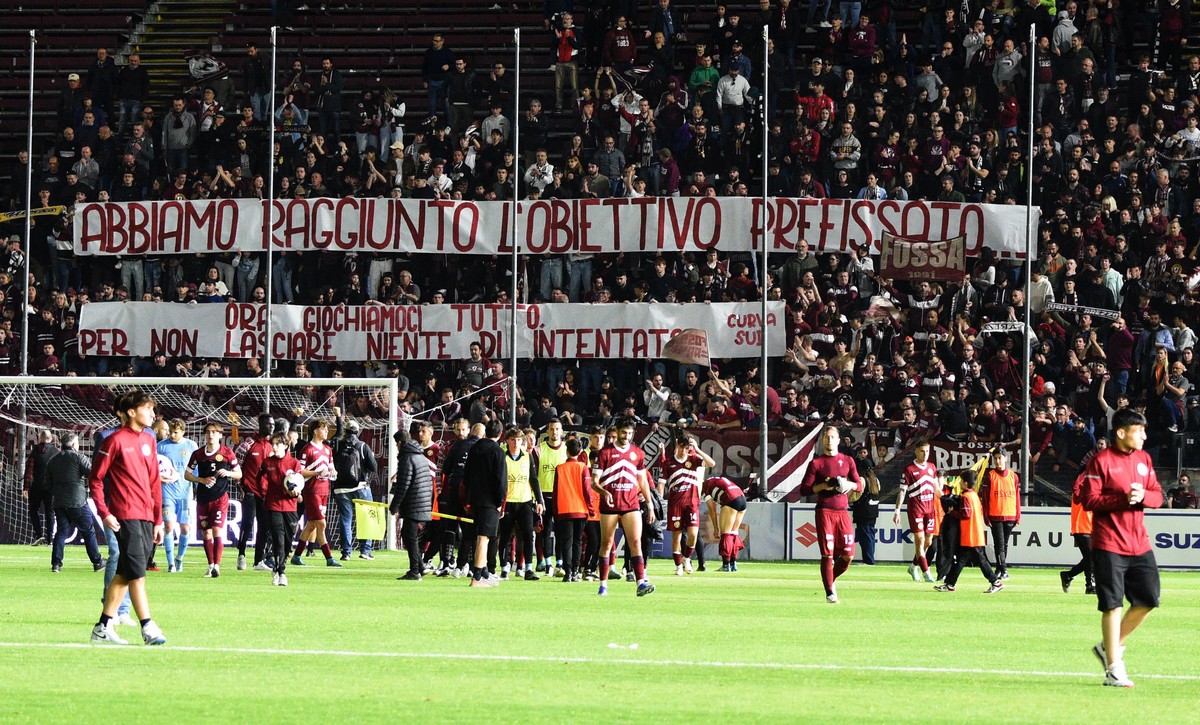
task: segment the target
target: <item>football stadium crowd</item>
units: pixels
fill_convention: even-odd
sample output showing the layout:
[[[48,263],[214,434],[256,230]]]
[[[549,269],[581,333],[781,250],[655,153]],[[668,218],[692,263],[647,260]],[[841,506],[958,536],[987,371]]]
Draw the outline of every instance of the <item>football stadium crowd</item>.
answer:
[[[517,268],[520,302],[603,304],[776,300],[786,303],[787,352],[772,360],[765,392],[754,359],[718,359],[710,369],[653,360],[524,360],[518,370],[521,425],[608,425],[619,417],[718,429],[756,427],[764,409],[770,425],[797,430],[815,420],[874,430],[902,449],[920,437],[1012,443],[1020,436],[1022,406],[1033,406],[1029,450],[1037,470],[1076,471],[1122,406],[1143,409],[1158,431],[1200,429],[1194,271],[1200,244],[1200,115],[1200,58],[1186,51],[1192,13],[1187,0],[924,2],[918,32],[897,32],[895,0],[832,3],[764,0],[752,11],[718,5],[710,23],[691,23],[666,0],[651,3],[545,1],[545,27],[524,35],[554,72],[554,92],[516,94],[514,70],[456,52],[454,32],[429,33],[420,80],[405,88],[373,88],[327,57],[280,58],[275,119],[271,119],[266,39],[206,66],[217,68],[165,104],[148,103],[149,75],[134,53],[118,64],[107,48],[81,60],[61,93],[56,141],[33,160],[33,208],[65,205],[66,214],[36,216],[27,244],[16,225],[0,260],[0,374],[20,371],[22,269],[29,254],[30,374],[224,377],[263,374],[260,360],[81,357],[77,338],[79,311],[87,303],[138,300],[180,305],[249,301],[319,305],[434,305],[458,302],[508,303],[513,271],[505,256],[286,252],[273,255],[270,290],[264,253],[76,257],[72,250],[72,206],[85,202],[235,198],[369,197],[455,200],[762,195],[881,200],[926,200],[1037,206],[1040,212],[1029,300],[1022,265],[983,248],[961,282],[890,280],[879,275],[871,253],[821,253],[814,238],[793,253],[770,255],[767,280],[749,252],[523,255]],[[399,377],[403,410],[445,426],[461,415],[474,424],[505,415],[507,363],[486,359],[477,346],[469,359],[449,363],[409,360],[338,363],[278,360],[275,375]],[[24,208],[26,154],[9,161],[8,209]],[[1027,305],[1033,315],[1032,370],[1022,371],[1022,332],[1002,323],[1023,321]],[[1035,126],[1034,158],[1026,158],[1029,113]]]

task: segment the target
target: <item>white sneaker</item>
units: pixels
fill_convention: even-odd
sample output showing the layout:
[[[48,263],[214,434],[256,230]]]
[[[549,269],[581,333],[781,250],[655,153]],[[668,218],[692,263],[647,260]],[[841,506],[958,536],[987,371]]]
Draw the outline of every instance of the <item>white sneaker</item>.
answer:
[[[123,614],[119,614],[113,621],[115,622],[115,626],[139,626],[139,624],[128,612]]]
[[[260,562],[253,567],[253,571],[272,571],[272,568],[266,565],[265,562]]]
[[[142,627],[142,635],[144,643],[149,646],[154,646],[166,644],[166,639],[160,627],[152,620]]]
[[[560,578],[565,575],[565,571],[562,566],[556,566],[554,570],[554,576]]]
[[[126,645],[129,643],[116,634],[114,620],[110,620],[107,626],[97,623],[94,627],[91,634],[91,642],[96,643]]]
[[[681,563],[680,565],[679,565],[677,565],[675,572],[676,577],[677,576],[683,576],[684,574],[684,569]]]
[[[237,567],[236,567],[238,571],[245,571],[247,567],[246,562],[246,557],[243,555],[239,555],[237,559]]]
[[[1113,663],[1106,669],[1104,685],[1115,687],[1130,688],[1134,687],[1134,683],[1127,675],[1123,661],[1118,661]]]
[[[685,573],[689,575],[693,573],[693,567],[690,559],[684,561],[684,569]]]
[[[286,575],[281,573],[279,576],[279,586],[285,587],[288,586],[288,581]]]
[[[204,578],[212,578],[214,575],[215,565],[210,564],[207,569],[205,575],[204,573]]]
[[[836,593],[834,593],[826,596],[826,602],[830,604],[839,604],[840,601]]]
[[[824,28],[830,28],[832,27],[832,23],[828,21],[823,21],[819,23],[819,27]]]
[[[924,579],[926,583],[932,583],[936,581],[934,576],[930,569],[926,569],[923,573]]]
[[[272,584],[277,587],[280,583],[280,574],[276,572],[276,573],[273,574],[273,579]]]

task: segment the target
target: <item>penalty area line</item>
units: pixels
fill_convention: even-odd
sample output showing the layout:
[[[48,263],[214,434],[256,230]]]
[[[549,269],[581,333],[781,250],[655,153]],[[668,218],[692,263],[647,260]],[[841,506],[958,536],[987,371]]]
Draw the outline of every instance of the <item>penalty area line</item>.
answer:
[[[966,675],[982,675],[1051,678],[1100,678],[1102,674],[1090,672],[940,667],[870,665],[847,665],[827,663],[792,663],[691,660],[587,657],[558,657],[523,655],[411,652],[370,652],[345,650],[289,649],[238,647],[170,646],[149,648],[79,643],[0,642],[0,648],[21,649],[63,649],[140,651],[147,649],[164,652],[178,651],[183,652],[285,656],[304,656],[403,659],[439,659],[464,661],[581,664],[612,664],[678,667],[732,668],[792,671],[840,671]],[[1182,681],[1200,681],[1200,675],[1174,675],[1137,673],[1137,678]]]

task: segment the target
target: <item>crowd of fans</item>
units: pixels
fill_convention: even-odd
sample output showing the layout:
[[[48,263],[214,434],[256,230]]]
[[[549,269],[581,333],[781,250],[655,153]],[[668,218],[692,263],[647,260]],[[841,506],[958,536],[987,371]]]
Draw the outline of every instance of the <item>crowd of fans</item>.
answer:
[[[135,54],[119,67],[106,49],[67,81],[58,116],[59,138],[34,162],[34,207],[148,199],[266,198],[271,164],[278,198],[341,196],[492,200],[662,195],[771,195],[1032,204],[1041,210],[1030,300],[1025,298],[1023,268],[984,251],[962,284],[881,279],[870,254],[816,254],[817,238],[790,255],[771,255],[766,281],[749,255],[723,253],[647,255],[573,254],[522,258],[517,270],[522,301],[593,303],[780,300],[786,303],[788,352],[772,363],[765,397],[757,380],[757,360],[719,360],[711,370],[654,361],[537,360],[518,369],[523,418],[597,424],[631,412],[644,420],[722,428],[755,426],[764,406],[771,425],[796,428],[817,419],[872,429],[899,448],[929,434],[957,440],[1014,441],[1020,434],[1020,410],[1032,405],[1031,455],[1039,471],[1077,469],[1119,406],[1142,407],[1162,431],[1200,430],[1193,274],[1200,242],[1200,184],[1193,169],[1200,149],[1200,58],[1186,52],[1191,12],[1187,0],[924,2],[918,30],[897,29],[897,3],[764,0],[751,12],[718,5],[709,23],[693,22],[667,0],[594,2],[576,15],[572,0],[546,0],[544,29],[524,35],[554,72],[553,92],[524,92],[516,109],[513,71],[454,50],[454,32],[430,34],[418,87],[351,89],[331,58],[285,59],[272,123],[266,54],[252,44],[162,107],[145,103],[150,83]],[[0,365],[10,372],[17,362],[22,255],[32,254],[30,373],[257,375],[258,362],[80,358],[75,338],[78,309],[89,301],[148,300],[182,304],[243,300],[327,304],[507,303],[512,271],[507,260],[473,256],[301,253],[275,254],[270,291],[263,254],[73,258],[70,214],[36,217],[30,246],[15,234],[0,261]],[[281,362],[281,374],[402,375],[411,414],[452,401],[483,416],[507,406],[504,365],[475,356],[451,365],[414,361],[335,365]],[[1034,318],[1031,400],[1023,400],[1022,334],[986,330],[987,322],[1022,320],[1028,304]],[[24,205],[24,153],[10,168],[14,209]],[[882,322],[866,312],[874,295],[895,303],[900,315]],[[1046,308],[1053,301],[1113,311],[1117,319]],[[1027,159],[1029,113],[1035,125],[1035,155]],[[264,154],[274,126],[274,152]]]

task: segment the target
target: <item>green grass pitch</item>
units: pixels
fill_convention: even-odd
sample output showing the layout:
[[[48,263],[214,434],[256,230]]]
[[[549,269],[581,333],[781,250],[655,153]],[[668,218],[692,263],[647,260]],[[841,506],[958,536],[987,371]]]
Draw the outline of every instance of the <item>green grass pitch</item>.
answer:
[[[340,722],[349,725],[387,721],[441,723],[660,722],[892,722],[1136,723],[1195,722],[1200,698],[1200,574],[1163,572],[1163,605],[1131,639],[1125,661],[1137,687],[1131,691],[1102,687],[1101,669],[1088,650],[1099,638],[1099,615],[1080,583],[1064,596],[1055,570],[1015,569],[1005,591],[988,597],[979,570],[966,569],[955,594],[940,594],[909,580],[902,566],[853,566],[840,583],[841,606],[825,604],[816,565],[744,563],[736,574],[708,572],[675,578],[670,561],[653,561],[649,571],[659,591],[639,600],[632,584],[613,581],[608,598],[598,598],[593,583],[507,581],[495,589],[470,589],[464,579],[394,580],[407,567],[401,554],[383,553],[373,563],[354,559],[346,569],[289,568],[291,587],[272,588],[269,573],[235,571],[236,551],[228,548],[221,578],[203,579],[203,551],[194,547],[182,574],[151,573],[148,584],[155,618],[169,637],[166,647],[146,648],[134,628],[120,628],[130,647],[89,646],[102,580],[77,547],[69,547],[63,573],[49,573],[49,548],[0,547],[0,681],[2,722]]]

